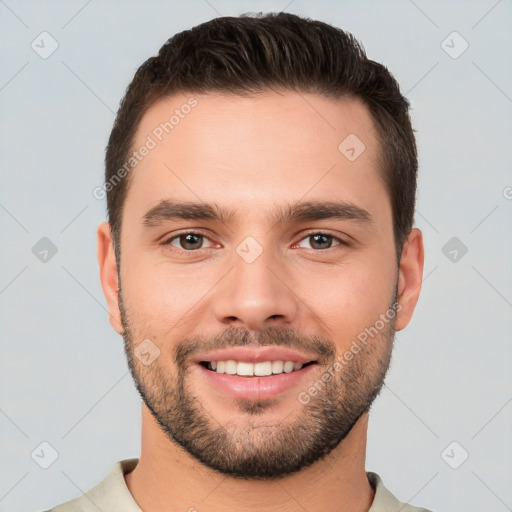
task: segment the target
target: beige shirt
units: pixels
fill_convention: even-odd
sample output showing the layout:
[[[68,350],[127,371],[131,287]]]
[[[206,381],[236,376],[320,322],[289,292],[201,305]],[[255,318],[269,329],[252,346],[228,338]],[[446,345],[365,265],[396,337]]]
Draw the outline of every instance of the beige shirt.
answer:
[[[128,489],[124,478],[124,474],[131,472],[138,463],[138,458],[121,460],[115,464],[108,475],[98,484],[83,495],[52,508],[49,512],[96,512],[100,511],[105,512],[142,512]],[[422,508],[418,508],[399,502],[384,486],[383,482],[377,474],[372,472],[367,472],[368,479],[375,491],[374,500],[368,512],[431,512]]]

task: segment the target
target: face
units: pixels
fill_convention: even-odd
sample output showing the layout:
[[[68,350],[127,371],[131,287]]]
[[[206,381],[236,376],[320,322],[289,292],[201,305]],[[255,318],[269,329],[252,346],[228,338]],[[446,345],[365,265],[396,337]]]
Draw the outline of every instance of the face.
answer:
[[[168,438],[205,465],[221,473],[241,478],[270,479],[292,474],[316,462],[337,447],[366,412],[380,390],[389,364],[394,334],[408,323],[418,297],[423,261],[420,231],[413,229],[398,269],[395,257],[391,207],[379,166],[380,147],[368,109],[355,99],[332,100],[318,95],[270,92],[252,99],[214,94],[193,95],[193,108],[190,95],[177,95],[154,104],[141,121],[133,147],[152,146],[132,172],[124,206],[121,235],[121,262],[117,276],[108,226],[99,226],[101,279],[109,304],[112,325],[123,335],[130,369],[146,406]],[[165,124],[178,109],[171,128]]]

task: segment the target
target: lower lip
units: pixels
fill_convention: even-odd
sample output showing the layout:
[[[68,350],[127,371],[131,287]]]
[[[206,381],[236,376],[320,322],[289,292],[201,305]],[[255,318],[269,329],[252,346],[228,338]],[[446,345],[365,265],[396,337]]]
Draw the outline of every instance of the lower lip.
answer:
[[[202,371],[207,382],[223,392],[235,398],[250,400],[268,400],[277,397],[281,394],[298,386],[315,368],[318,364],[314,363],[293,372],[261,377],[244,377],[236,375],[222,374],[210,370],[199,364],[197,365]]]

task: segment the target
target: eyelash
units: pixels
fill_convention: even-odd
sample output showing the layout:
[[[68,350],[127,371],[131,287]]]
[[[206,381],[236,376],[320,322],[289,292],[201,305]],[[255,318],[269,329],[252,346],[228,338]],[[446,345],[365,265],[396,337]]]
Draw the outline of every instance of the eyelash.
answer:
[[[208,235],[200,231],[194,230],[186,230],[176,234],[162,242],[162,245],[172,247],[172,250],[177,250],[186,253],[198,253],[204,249],[209,249],[207,248],[203,248],[188,250],[171,246],[171,242],[179,238],[184,235],[191,234],[202,236],[206,239],[211,241]],[[346,246],[350,248],[351,244],[345,240],[330,233],[325,231],[311,231],[300,239],[298,243],[302,242],[302,241],[315,235],[322,235],[327,236],[338,242],[338,244],[325,249],[310,249],[313,251],[318,253],[325,252],[339,246]]]

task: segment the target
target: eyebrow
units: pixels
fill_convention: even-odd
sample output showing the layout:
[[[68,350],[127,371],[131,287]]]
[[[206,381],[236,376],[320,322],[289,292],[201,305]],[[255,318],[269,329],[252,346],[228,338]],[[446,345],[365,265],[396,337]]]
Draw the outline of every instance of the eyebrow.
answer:
[[[311,221],[327,219],[347,220],[365,224],[373,224],[373,218],[368,211],[352,203],[341,201],[309,201],[283,205],[276,208],[268,217],[269,221],[276,224],[295,223],[303,221]],[[161,201],[144,215],[142,224],[146,227],[157,226],[166,221],[175,220],[199,220],[218,221],[227,224],[236,214],[236,210],[219,207],[215,204],[196,202],[183,202],[167,199]]]

